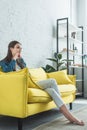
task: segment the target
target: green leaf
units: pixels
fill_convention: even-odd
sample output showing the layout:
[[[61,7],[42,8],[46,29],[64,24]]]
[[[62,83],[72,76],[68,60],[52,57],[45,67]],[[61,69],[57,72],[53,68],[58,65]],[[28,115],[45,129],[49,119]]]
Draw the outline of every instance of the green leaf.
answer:
[[[46,72],[49,72],[47,73],[52,72],[56,71],[56,69],[50,65],[47,64],[45,70],[46,68]]]
[[[54,55],[54,56],[57,60],[57,54],[59,53],[55,52]]]
[[[46,68],[44,67],[41,68],[45,71],[46,71]]]
[[[62,59],[62,54],[58,53],[57,56],[59,60]]]
[[[65,63],[66,62],[60,62],[62,63],[58,63],[57,67],[59,68],[61,65]]]
[[[57,62],[57,59],[52,58],[48,58],[46,59],[52,61]]]
[[[61,61],[66,61],[69,62],[74,60],[70,60],[64,59]]]

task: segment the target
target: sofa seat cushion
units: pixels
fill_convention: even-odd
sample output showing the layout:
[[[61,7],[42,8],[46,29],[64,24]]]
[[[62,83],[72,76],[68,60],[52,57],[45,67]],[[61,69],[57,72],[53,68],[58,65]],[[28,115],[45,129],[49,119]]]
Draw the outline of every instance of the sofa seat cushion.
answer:
[[[48,93],[43,90],[35,88],[28,88],[28,103],[37,103],[46,102],[50,102],[52,100]],[[64,85],[58,85],[58,87],[62,97],[65,96],[71,95],[72,94],[76,92],[76,87],[74,85],[70,84],[66,85],[68,84]]]
[[[61,96],[65,96],[70,95],[76,92],[76,87],[74,85],[70,84],[66,84],[64,85],[58,85],[59,90],[61,94]]]
[[[35,88],[28,88],[28,103],[37,103],[46,102],[50,102],[52,100],[50,96],[49,97],[48,93],[43,90]]]

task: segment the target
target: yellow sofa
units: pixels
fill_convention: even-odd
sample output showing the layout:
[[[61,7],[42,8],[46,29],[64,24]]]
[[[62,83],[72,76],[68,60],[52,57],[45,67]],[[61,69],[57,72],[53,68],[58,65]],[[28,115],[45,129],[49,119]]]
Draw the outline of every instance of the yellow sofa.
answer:
[[[29,116],[34,115],[34,114],[49,110],[56,107],[55,103],[53,101],[49,95],[36,84],[36,82],[40,80],[44,80],[48,78],[52,78],[56,79],[61,95],[61,96],[63,100],[66,104],[70,103],[70,104],[74,101],[75,97],[76,90],[75,83],[75,75],[67,75],[65,71],[60,71],[49,73],[48,74],[41,68],[39,68],[31,69],[26,68],[16,72],[12,72],[4,73],[0,71],[0,115],[3,115],[10,116],[18,118],[18,130],[22,130],[22,119]]]

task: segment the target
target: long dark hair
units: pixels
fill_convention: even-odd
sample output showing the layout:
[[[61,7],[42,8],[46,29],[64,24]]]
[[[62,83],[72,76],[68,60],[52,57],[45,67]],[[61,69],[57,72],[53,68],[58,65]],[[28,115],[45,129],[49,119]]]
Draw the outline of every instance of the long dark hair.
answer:
[[[10,49],[11,48],[15,48],[13,47],[17,44],[22,44],[20,42],[16,41],[11,41],[8,46],[7,56],[3,59],[5,61],[9,63],[12,59],[12,53]]]

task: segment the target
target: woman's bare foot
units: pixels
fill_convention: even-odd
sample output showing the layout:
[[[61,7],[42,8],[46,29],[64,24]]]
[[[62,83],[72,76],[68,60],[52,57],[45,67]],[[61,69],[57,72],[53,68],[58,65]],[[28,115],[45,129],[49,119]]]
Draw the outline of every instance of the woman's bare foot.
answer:
[[[83,121],[81,120],[82,121],[78,121],[80,120],[72,122],[70,123],[76,124],[82,126],[84,126],[85,125]]]
[[[64,104],[60,107],[60,111],[71,123],[76,124],[82,126],[84,125],[84,122],[83,121],[78,119],[72,115],[72,114],[67,108],[65,104]]]

